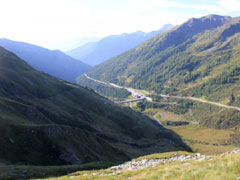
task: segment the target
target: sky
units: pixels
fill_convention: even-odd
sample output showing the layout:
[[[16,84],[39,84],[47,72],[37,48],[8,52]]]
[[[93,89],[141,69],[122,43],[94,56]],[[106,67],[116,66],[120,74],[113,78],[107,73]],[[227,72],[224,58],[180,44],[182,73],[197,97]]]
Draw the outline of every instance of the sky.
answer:
[[[0,37],[20,41],[31,43],[51,49],[58,49],[65,51],[75,48],[87,42],[94,41],[109,35],[135,32],[140,30],[146,32],[159,29],[165,24],[170,24],[177,25],[182,23],[192,17],[199,17],[210,14],[228,15],[233,17],[240,16],[240,0],[0,0]]]

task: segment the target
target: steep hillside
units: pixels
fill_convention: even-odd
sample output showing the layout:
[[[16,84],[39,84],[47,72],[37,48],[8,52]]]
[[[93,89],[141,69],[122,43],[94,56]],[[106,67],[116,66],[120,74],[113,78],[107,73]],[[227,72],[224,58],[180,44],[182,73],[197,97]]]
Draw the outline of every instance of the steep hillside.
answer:
[[[58,78],[60,78],[75,83],[75,78],[79,75],[89,70],[90,66],[69,56],[58,50],[56,50],[52,51],[41,47],[26,43],[14,41],[6,39],[0,39],[0,46],[1,46],[14,53],[25,61],[33,67],[40,71],[47,73]]]
[[[89,162],[102,161],[109,161],[113,162],[126,160],[130,158],[149,153],[170,151],[187,148],[175,134],[170,131],[165,129],[156,122],[141,114],[124,107],[118,106],[88,89],[60,80],[38,71],[32,68],[12,53],[0,47],[0,150],[0,162],[7,163],[37,165],[78,164]]]
[[[88,74],[89,76],[97,79],[110,81],[115,83],[140,89],[153,90],[159,94],[168,94],[186,96],[193,96],[230,105],[240,106],[239,88],[240,80],[240,40],[240,17],[233,18],[226,16],[210,15],[197,19],[193,18],[181,25],[165,33],[158,35],[137,47],[125,53],[111,59],[104,63],[93,68]],[[204,124],[220,128],[223,127],[233,127],[239,124],[238,120],[240,116],[239,112],[230,110],[218,113],[221,109],[213,107],[206,111],[207,106],[203,105],[198,113],[203,115],[204,111],[209,113],[202,119]],[[78,78],[78,82],[85,81],[83,76]],[[214,109],[211,113],[207,111]],[[210,114],[215,116],[208,117]]]
[[[129,34],[125,33],[120,35],[115,35],[106,37],[96,42],[87,43],[87,44],[67,52],[66,53],[71,56],[93,66],[94,66],[103,62],[112,57],[120,54],[126,51],[135,47],[141,43],[160,33],[164,32],[169,29],[173,27],[172,25],[168,24],[167,24],[157,31],[153,31],[149,33],[145,33],[141,31]]]

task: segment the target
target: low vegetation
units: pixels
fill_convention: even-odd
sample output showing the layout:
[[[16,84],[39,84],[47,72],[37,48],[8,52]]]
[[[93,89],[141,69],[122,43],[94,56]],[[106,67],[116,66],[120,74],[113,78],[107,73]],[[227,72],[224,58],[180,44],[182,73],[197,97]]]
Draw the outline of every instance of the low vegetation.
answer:
[[[240,176],[240,153],[236,154],[232,154],[223,156],[213,156],[209,159],[203,160],[192,160],[181,162],[177,161],[175,162],[171,162],[163,164],[159,164],[154,167],[150,167],[142,169],[136,170],[126,170],[113,174],[113,172],[105,170],[91,171],[82,171],[67,175],[62,177],[56,178],[49,178],[49,180],[68,180],[72,179],[83,180],[91,179],[106,180],[117,180],[124,179],[143,180],[147,179],[151,180],[155,179],[170,180],[193,180],[191,179],[198,180],[218,180],[222,179],[227,180],[234,180]],[[159,157],[157,154],[151,157],[153,158],[165,158],[173,156],[171,155],[163,154],[159,154]]]
[[[207,115],[204,113],[200,114],[196,114],[196,112],[191,109],[187,109],[185,113],[178,113],[181,111],[166,107],[170,104],[171,106],[173,104],[169,102],[165,104],[164,108],[148,108],[143,111],[143,113],[160,122],[162,125],[178,134],[189,147],[191,147],[194,152],[198,152],[206,154],[217,154],[229,151],[235,147],[240,147],[239,138],[240,132],[238,128],[217,129],[201,125],[201,118],[205,118],[203,117]],[[182,123],[182,125],[173,125],[178,122],[188,122],[186,123]],[[172,124],[167,122],[174,122]],[[177,107],[176,105],[173,106]],[[173,110],[175,111],[168,111]]]

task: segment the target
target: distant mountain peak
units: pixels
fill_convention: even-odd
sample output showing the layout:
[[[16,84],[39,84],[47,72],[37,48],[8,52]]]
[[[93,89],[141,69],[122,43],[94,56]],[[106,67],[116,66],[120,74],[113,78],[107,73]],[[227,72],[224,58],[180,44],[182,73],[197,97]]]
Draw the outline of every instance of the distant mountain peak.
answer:
[[[162,26],[161,29],[169,29],[173,27],[175,27],[171,24],[166,24]]]
[[[229,16],[223,16],[211,14],[209,15],[198,18],[192,18],[188,20],[188,21],[183,24],[183,25],[191,27],[196,26],[201,26],[199,25],[203,26],[203,25],[207,28],[212,28],[210,27],[214,28],[218,26],[220,26],[227,21],[231,19],[231,17]]]
[[[189,19],[189,20],[173,29],[168,35],[169,37],[172,36],[172,41],[177,41],[175,40],[180,38],[183,39],[178,41],[184,41],[184,39],[191,37],[199,33],[216,28],[221,26],[232,19],[230,16],[222,16],[212,14],[198,18],[193,18]]]
[[[163,27],[156,31],[154,31],[147,33],[142,31],[138,31],[133,33],[125,33],[118,35],[114,35],[108,36],[96,42],[90,44],[86,44],[70,51],[66,52],[69,55],[84,62],[93,66],[101,63],[105,61],[130,49],[134,48],[138,45],[154,36],[158,34],[166,31],[172,27],[174,27],[172,25],[168,24],[167,24],[163,26]]]
[[[214,14],[210,14],[202,17],[200,18],[211,19],[227,19],[225,18],[230,19],[233,17],[229,16],[223,16]]]

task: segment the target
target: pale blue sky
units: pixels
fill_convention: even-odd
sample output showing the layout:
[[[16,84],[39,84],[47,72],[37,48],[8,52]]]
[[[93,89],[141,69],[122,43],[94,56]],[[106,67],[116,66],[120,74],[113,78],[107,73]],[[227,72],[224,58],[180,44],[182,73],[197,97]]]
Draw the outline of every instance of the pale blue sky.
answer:
[[[98,38],[114,34],[120,34],[126,32],[130,33],[140,30],[147,32],[158,29],[165,24],[169,23],[174,25],[182,23],[192,17],[200,17],[209,14],[215,14],[235,16],[240,16],[240,0],[0,0],[0,37],[5,37],[10,39],[32,43],[52,49],[68,50],[88,41],[92,41]]]

